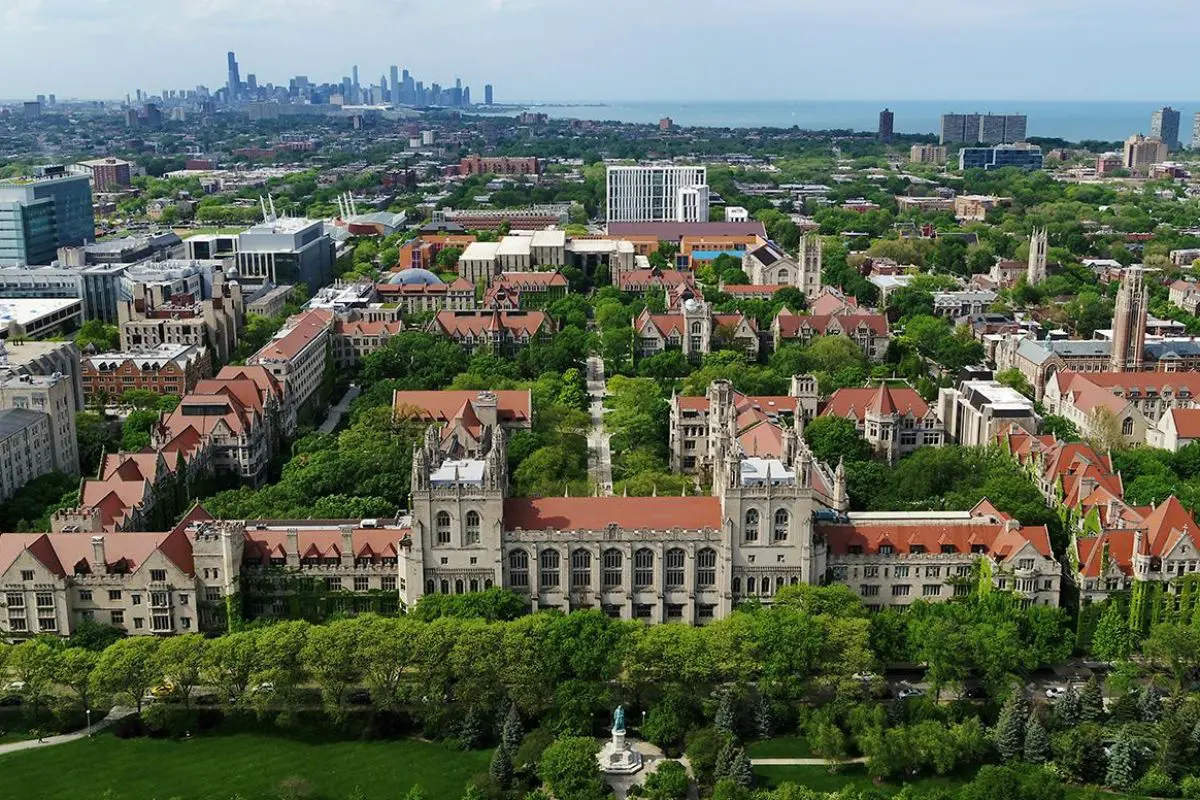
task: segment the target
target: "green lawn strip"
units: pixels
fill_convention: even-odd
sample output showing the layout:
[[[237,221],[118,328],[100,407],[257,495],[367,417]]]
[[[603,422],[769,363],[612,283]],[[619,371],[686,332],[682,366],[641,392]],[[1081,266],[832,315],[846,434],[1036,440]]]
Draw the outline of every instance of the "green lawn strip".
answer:
[[[807,758],[814,757],[804,736],[782,736],[775,738],[752,742],[747,749],[748,756],[752,759],[773,758]]]
[[[322,799],[341,800],[360,787],[368,800],[392,800],[419,783],[430,800],[457,800],[469,779],[488,770],[491,751],[460,752],[446,745],[409,740],[337,741],[317,743],[284,736],[247,733],[203,735],[180,741],[144,738],[123,740],[107,733],[71,743],[0,756],[0,773],[6,786],[21,787],[24,800],[73,800],[82,796],[127,800],[176,797],[182,800],[228,800],[236,795],[246,800],[273,800],[279,796],[280,782],[290,778],[303,778]]]

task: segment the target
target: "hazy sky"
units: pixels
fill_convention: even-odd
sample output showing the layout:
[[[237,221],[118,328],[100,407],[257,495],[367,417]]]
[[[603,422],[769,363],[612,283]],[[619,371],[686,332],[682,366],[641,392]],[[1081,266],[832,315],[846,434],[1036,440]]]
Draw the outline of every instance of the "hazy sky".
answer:
[[[1194,60],[1184,33],[1200,29],[1200,4],[1193,0],[0,0],[0,99],[54,93],[61,97],[117,98],[140,87],[149,91],[224,85],[226,50],[236,50],[242,74],[255,73],[259,82],[284,83],[297,73],[318,82],[339,80],[357,62],[362,83],[374,83],[395,62],[428,83],[452,84],[457,75],[481,97],[484,82],[496,84],[497,101],[792,99],[1188,99],[1197,94]]]

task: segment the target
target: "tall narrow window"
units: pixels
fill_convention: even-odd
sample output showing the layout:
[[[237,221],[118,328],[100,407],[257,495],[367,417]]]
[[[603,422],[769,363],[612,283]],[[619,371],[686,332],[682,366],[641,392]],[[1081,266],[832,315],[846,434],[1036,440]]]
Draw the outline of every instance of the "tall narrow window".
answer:
[[[608,589],[621,587],[623,583],[623,555],[618,549],[607,549],[602,555],[602,587]]]
[[[789,517],[787,510],[783,509],[778,509],[774,516],[773,541],[778,542],[786,541],[788,537]]]
[[[469,546],[479,545],[480,540],[480,516],[476,511],[472,510],[465,515],[465,544]]]
[[[634,584],[635,588],[646,588],[653,585],[654,554],[651,550],[644,548],[635,552],[634,557]]]
[[[686,553],[683,549],[675,548],[665,552],[665,585],[669,588],[683,588],[685,581],[685,571]]]
[[[439,511],[436,516],[435,520],[436,540],[439,545],[446,545],[450,543],[451,539],[451,519],[449,513],[445,511]]]
[[[759,512],[755,509],[751,509],[746,512],[745,518],[744,537],[746,542],[755,542],[758,540],[759,516]]]
[[[558,551],[551,549],[541,551],[540,558],[540,588],[557,588],[560,584],[560,557]]]
[[[529,558],[527,552],[523,550],[515,550],[509,553],[509,582],[512,587],[520,587],[524,588],[529,586]]]
[[[697,586],[701,588],[711,587],[716,584],[716,567],[717,555],[715,550],[710,548],[704,548],[697,552]]]
[[[591,565],[592,559],[590,551],[579,549],[573,552],[571,558],[571,586],[575,589],[586,589],[591,587]]]

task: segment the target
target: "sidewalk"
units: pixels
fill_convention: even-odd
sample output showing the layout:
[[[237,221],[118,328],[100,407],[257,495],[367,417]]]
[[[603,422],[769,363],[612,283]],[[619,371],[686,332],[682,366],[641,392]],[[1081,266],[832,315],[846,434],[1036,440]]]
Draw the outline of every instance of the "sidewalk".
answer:
[[[340,422],[343,415],[348,412],[350,405],[361,393],[361,387],[357,384],[353,384],[348,389],[339,402],[329,410],[327,417],[319,428],[319,434],[332,434]]]
[[[603,417],[605,410],[602,402],[607,394],[603,360],[597,356],[591,356],[587,363],[587,384],[590,402],[589,407],[592,427],[587,436],[589,451],[589,472],[597,487],[597,493],[601,496],[611,496],[613,492],[610,440],[612,435],[604,429]]]
[[[47,737],[41,740],[33,739],[0,745],[0,756],[10,753],[76,741],[88,736],[89,730],[86,728],[77,732]],[[102,730],[119,720],[135,713],[137,709],[125,707],[113,707],[105,717],[91,726],[90,732],[93,734]]]
[[[828,766],[866,763],[867,757],[859,757],[854,759],[838,760],[829,760],[818,758],[771,758],[751,759],[751,765],[756,766]]]

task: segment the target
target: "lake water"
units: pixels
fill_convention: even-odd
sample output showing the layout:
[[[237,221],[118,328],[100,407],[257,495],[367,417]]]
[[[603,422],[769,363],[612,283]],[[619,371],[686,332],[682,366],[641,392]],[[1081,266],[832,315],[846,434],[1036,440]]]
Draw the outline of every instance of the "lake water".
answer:
[[[886,106],[895,113],[894,129],[898,133],[921,134],[938,133],[942,113],[1022,113],[1028,116],[1027,136],[1063,138],[1074,142],[1089,139],[1120,141],[1137,132],[1148,134],[1153,110],[1166,105],[1182,111],[1179,136],[1185,144],[1191,139],[1193,113],[1200,111],[1200,101],[976,101],[799,101],[617,102],[601,105],[555,106],[529,106],[553,117],[655,124],[663,117],[670,117],[676,125],[711,127],[799,127],[813,130],[848,129],[876,132],[879,112]]]

